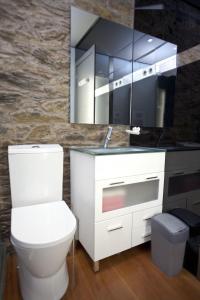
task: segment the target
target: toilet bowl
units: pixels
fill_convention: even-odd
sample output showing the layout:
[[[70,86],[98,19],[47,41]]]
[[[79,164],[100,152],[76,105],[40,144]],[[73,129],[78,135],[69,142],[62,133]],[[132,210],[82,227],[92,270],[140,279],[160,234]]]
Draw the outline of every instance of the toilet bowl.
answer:
[[[50,144],[39,144],[37,145],[17,145],[8,147],[9,170],[11,193],[12,206],[11,221],[11,241],[17,253],[19,274],[21,293],[24,300],[59,300],[64,294],[68,285],[68,272],[66,262],[66,257],[75,233],[76,225],[76,219],[66,204],[62,199],[63,191],[63,149],[60,145]]]
[[[23,299],[28,300],[49,300],[60,299],[64,294],[68,285],[68,275],[66,261],[66,257],[74,235],[76,227],[76,220],[72,213],[64,201],[59,201],[55,202],[47,203],[23,207],[13,208],[11,218],[11,241],[17,253],[18,259],[18,265],[21,291]]]

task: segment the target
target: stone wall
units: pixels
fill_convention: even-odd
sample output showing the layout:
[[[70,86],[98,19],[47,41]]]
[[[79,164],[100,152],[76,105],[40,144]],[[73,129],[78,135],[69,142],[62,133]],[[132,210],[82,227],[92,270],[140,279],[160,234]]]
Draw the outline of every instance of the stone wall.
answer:
[[[11,205],[8,170],[7,149],[8,145],[15,144],[42,143],[60,143],[65,149],[64,170],[64,200],[70,204],[69,147],[73,145],[101,145],[108,126],[69,124],[69,104],[70,36],[70,5],[74,5],[103,17],[131,26],[132,24],[133,0],[59,0],[0,0],[0,119],[0,234],[4,240],[10,236],[10,219]],[[128,145],[128,137],[125,132],[126,126],[114,126],[113,135],[111,145]]]

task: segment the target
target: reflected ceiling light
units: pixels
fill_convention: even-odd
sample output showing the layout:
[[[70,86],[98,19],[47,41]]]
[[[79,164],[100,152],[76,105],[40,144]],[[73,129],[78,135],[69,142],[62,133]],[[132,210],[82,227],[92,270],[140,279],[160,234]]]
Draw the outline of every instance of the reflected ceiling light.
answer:
[[[83,79],[78,82],[78,86],[81,87],[88,83],[89,83],[90,79],[89,81],[89,78],[85,78]]]
[[[165,8],[164,4],[160,3],[162,4],[156,4],[152,5],[140,6],[134,8],[137,10],[161,10],[165,9]]]
[[[150,37],[147,41],[150,43],[153,41],[152,37],[151,39]]]

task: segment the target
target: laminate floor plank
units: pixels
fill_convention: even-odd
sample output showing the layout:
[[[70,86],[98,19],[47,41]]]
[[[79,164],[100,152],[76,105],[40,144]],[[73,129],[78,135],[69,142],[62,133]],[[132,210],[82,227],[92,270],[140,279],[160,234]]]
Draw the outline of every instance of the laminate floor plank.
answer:
[[[70,280],[68,290],[62,300],[200,300],[200,282],[191,274],[184,269],[179,275],[171,278],[162,273],[151,261],[150,250],[149,243],[129,250],[105,259],[100,262],[100,272],[94,273],[92,268],[92,264],[91,260],[80,244],[76,249],[75,268],[75,284],[73,287],[72,278],[72,256],[67,257]],[[22,300],[20,294],[16,265],[16,255],[10,255],[7,260],[6,284],[4,300]]]

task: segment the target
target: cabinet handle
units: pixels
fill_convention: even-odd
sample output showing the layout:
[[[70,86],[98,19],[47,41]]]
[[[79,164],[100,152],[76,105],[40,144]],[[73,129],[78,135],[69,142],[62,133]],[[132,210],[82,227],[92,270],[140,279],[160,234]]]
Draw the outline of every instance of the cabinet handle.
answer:
[[[176,172],[174,173],[172,174],[174,175],[184,175],[184,172]]]
[[[144,217],[143,220],[148,220],[152,218],[154,216],[147,216],[149,217]]]
[[[110,185],[116,185],[126,183],[123,181],[118,182],[110,183]]]
[[[159,177],[157,176],[154,176],[150,177],[145,178],[148,180],[153,179],[157,179]]]
[[[109,232],[121,229],[123,228],[123,225],[120,224],[112,227],[108,227],[107,230]]]
[[[151,233],[147,233],[149,234],[145,234],[141,237],[145,238],[151,236]]]
[[[153,215],[144,217],[143,220],[148,220],[152,218],[154,216],[160,213],[158,212],[154,214]]]
[[[195,201],[194,205],[199,205],[200,203],[200,201],[196,202]]]

